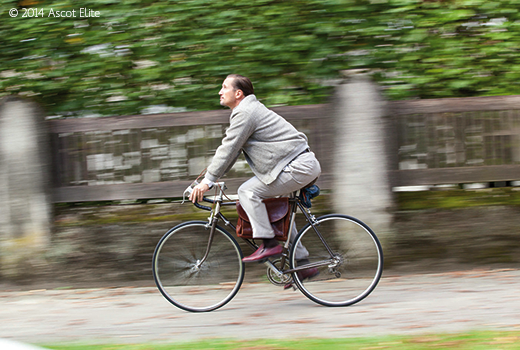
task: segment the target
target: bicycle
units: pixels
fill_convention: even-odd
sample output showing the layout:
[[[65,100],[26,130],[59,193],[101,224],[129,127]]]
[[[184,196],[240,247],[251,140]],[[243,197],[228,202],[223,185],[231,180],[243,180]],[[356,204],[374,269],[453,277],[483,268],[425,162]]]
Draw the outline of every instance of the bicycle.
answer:
[[[291,220],[289,230],[289,238],[284,242],[282,257],[266,259],[268,281],[277,286],[295,286],[309,299],[321,305],[333,307],[352,305],[366,298],[375,288],[381,278],[383,266],[383,256],[381,244],[373,231],[361,221],[350,216],[339,214],[329,214],[316,218],[302,202],[301,190],[293,193],[289,199]],[[211,212],[207,221],[190,221],[179,224],[168,231],[158,242],[153,255],[153,274],[156,285],[163,296],[171,303],[181,309],[192,312],[204,312],[216,310],[231,301],[238,292],[243,282],[245,273],[242,250],[235,237],[219,225],[220,220],[234,231],[236,227],[221,213],[222,206],[236,205],[236,202],[228,199],[224,192],[226,188],[224,182],[217,183],[218,194],[212,199],[204,197],[204,201],[213,204],[214,208],[194,203],[197,208]],[[304,214],[307,224],[297,233],[296,237],[290,237],[298,208]],[[296,256],[296,248],[301,242],[309,252],[308,258],[299,260]],[[318,273],[309,278],[302,271],[316,268]],[[243,239],[255,251],[258,247],[253,239]],[[191,186],[183,193],[189,195]]]

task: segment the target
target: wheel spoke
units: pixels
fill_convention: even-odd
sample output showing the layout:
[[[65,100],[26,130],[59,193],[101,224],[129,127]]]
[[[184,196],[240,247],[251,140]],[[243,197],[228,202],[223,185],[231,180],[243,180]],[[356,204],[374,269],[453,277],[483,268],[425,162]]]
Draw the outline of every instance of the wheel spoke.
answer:
[[[243,280],[244,274],[241,251],[236,241],[231,235],[217,226],[209,254],[204,262],[200,263],[205,254],[210,231],[203,222],[189,222],[179,225],[171,230],[161,239],[156,248],[153,260],[153,270],[156,283],[163,296],[174,305],[188,311],[198,312],[203,311],[211,311],[224,305],[231,300],[238,291]]]
[[[318,229],[334,253],[332,258],[310,225],[306,226],[297,237],[295,243],[301,242],[308,249],[309,255],[304,263],[297,259],[293,250],[291,254],[291,260],[294,267],[307,267],[307,270],[294,274],[296,284],[301,291],[312,300],[320,304],[328,306],[346,306],[358,302],[370,294],[377,284],[381,276],[383,263],[382,249],[376,236],[367,226],[358,220],[347,216],[334,214],[322,217],[318,219],[319,224]],[[331,264],[320,264],[325,260],[330,260]]]

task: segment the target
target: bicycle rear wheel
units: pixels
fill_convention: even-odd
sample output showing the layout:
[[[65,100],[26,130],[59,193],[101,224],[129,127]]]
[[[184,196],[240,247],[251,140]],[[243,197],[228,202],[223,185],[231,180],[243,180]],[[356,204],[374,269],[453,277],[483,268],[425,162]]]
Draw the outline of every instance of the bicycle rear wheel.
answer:
[[[206,221],[191,221],[179,225],[168,231],[158,243],[153,256],[153,273],[156,284],[163,296],[174,305],[187,311],[196,312],[203,312],[215,310],[229,302],[237,293],[243,281],[244,275],[244,268],[241,249],[235,239],[225,230],[217,226],[215,230],[213,239],[208,257],[202,264],[200,262],[206,252],[210,231]]]
[[[383,257],[381,245],[373,231],[365,224],[359,220],[345,215],[333,214],[318,218],[315,225],[332,251],[332,256],[321,241],[311,225],[306,225],[296,237],[293,248],[300,242],[305,246],[309,253],[308,259],[296,260],[295,249],[291,250],[290,259],[293,268],[306,265],[311,266],[318,270],[309,270],[293,274],[293,280],[302,293],[315,302],[327,306],[347,306],[359,302],[372,292],[381,278],[383,266]]]

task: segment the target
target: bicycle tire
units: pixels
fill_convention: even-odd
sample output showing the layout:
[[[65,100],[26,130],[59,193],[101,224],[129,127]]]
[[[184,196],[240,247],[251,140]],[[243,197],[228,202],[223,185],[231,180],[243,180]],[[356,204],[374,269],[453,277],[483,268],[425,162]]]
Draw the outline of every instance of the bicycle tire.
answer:
[[[307,273],[297,272],[293,273],[294,282],[301,292],[311,300],[322,305],[331,307],[352,305],[366,298],[376,287],[381,277],[383,269],[383,254],[381,245],[377,237],[371,229],[360,220],[346,215],[332,214],[319,217],[316,221],[317,228],[331,248],[339,263],[333,264],[329,253],[310,224],[301,229],[296,238],[290,253],[290,261],[293,268],[322,261],[331,260],[328,265],[316,267],[317,271],[308,269]],[[307,259],[296,258],[295,248],[300,241],[310,253]],[[318,272],[313,278],[304,275],[313,275]]]
[[[210,228],[205,221],[189,221],[176,226],[168,231],[159,241],[154,252],[152,269],[155,282],[159,290],[168,301],[180,309],[192,312],[204,312],[216,310],[229,302],[237,293],[244,279],[244,265],[242,261],[242,252],[235,238],[220,226],[216,227],[209,255],[206,260],[199,268],[195,265],[204,256],[209,238]]]

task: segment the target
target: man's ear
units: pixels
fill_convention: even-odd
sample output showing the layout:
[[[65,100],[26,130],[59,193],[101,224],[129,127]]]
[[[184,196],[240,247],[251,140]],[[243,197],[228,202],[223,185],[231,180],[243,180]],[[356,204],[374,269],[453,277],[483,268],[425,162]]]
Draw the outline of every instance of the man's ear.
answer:
[[[244,94],[242,90],[238,89],[235,92],[235,98],[241,100],[239,99],[243,99],[244,98]]]

